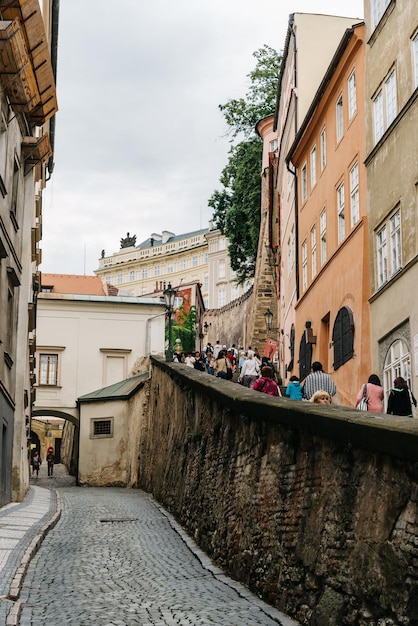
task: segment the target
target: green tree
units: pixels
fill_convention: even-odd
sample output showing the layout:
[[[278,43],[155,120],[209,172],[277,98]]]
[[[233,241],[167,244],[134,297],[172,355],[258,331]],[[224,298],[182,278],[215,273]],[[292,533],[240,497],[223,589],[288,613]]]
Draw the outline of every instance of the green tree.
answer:
[[[219,106],[228,126],[227,134],[231,139],[228,163],[221,173],[220,182],[224,188],[214,192],[208,202],[214,211],[213,215],[214,223],[229,240],[229,252],[232,269],[237,273],[237,280],[241,284],[254,275],[259,233],[261,202],[261,189],[260,174],[262,155],[262,141],[255,133],[255,126],[258,121],[274,112],[278,77],[280,69],[281,57],[275,50],[266,45],[252,54],[257,60],[255,69],[247,75],[250,82],[245,98],[232,99]]]

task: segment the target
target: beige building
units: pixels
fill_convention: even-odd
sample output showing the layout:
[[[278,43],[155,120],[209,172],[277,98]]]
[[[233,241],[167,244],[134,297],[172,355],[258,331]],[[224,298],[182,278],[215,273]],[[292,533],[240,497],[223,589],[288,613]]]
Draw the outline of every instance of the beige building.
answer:
[[[162,231],[162,234],[153,233],[148,239],[136,246],[136,236],[128,236],[121,240],[121,250],[108,256],[104,250],[99,261],[99,268],[94,272],[106,284],[115,286],[120,294],[140,296],[161,292],[170,281],[174,288],[194,283],[200,283],[203,301],[205,308],[221,308],[242,294],[246,289],[236,285],[234,272],[230,268],[227,239],[210,223],[209,228],[178,235],[168,231]]]
[[[371,293],[370,304],[371,320],[372,364],[374,371],[382,376],[386,397],[395,377],[401,375],[409,382],[415,395],[418,396],[418,300],[416,295],[418,280],[418,192],[418,3],[407,0],[365,0],[366,42],[366,149],[371,277]]]
[[[279,78],[274,126],[278,141],[275,204],[273,208],[272,224],[278,229],[279,252],[280,296],[277,306],[273,309],[274,319],[273,324],[282,331],[286,376],[297,373],[294,355],[295,327],[295,308],[300,295],[300,272],[298,256],[299,245],[297,218],[298,210],[295,177],[296,172],[286,164],[286,157],[297,133],[345,30],[355,22],[354,18],[309,14],[295,13],[290,15]],[[269,135],[266,140],[271,142]]]
[[[57,111],[55,81],[58,13],[58,3],[34,0],[0,0],[0,266],[0,506],[12,500],[22,500],[29,486],[29,442],[31,409],[34,398],[36,299],[40,281],[38,267],[41,261],[40,243],[42,236],[42,192],[52,171],[54,115]]]

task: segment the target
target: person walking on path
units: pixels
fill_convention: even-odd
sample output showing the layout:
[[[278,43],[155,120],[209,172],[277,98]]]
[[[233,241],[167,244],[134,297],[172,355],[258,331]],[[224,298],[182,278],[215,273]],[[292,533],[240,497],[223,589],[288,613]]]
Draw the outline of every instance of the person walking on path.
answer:
[[[41,463],[41,459],[38,451],[36,450],[33,455],[32,460],[32,476],[34,476],[38,477],[39,475],[39,471]]]
[[[286,396],[291,399],[302,400],[303,396],[303,388],[299,381],[298,377],[294,375],[291,377],[286,389]]]
[[[367,411],[382,413],[383,411],[383,400],[384,394],[378,375],[373,374],[368,377],[368,382],[363,385],[362,386],[357,396],[356,403],[356,408],[358,407],[364,395],[367,399]]]
[[[232,379],[232,368],[229,361],[226,357],[226,354],[224,350],[220,350],[218,357],[215,362],[215,376],[224,379]]]
[[[387,413],[395,415],[413,418],[413,414],[412,403],[416,408],[417,404],[417,401],[410,390],[406,381],[403,377],[398,377],[394,379],[393,387],[389,394],[388,400]]]
[[[274,374],[272,368],[268,366],[264,366],[261,370],[261,377],[255,380],[253,385],[253,389],[272,396],[281,396],[280,390],[275,380],[272,379]]]
[[[47,451],[47,456],[46,456],[48,471],[48,477],[52,477],[53,476],[54,464],[55,460],[54,449],[51,445]]]
[[[254,357],[253,353],[249,352],[246,360],[243,365],[242,369],[240,373],[239,380],[246,387],[251,388],[256,380],[259,376],[260,371],[258,361]]]
[[[336,395],[337,390],[335,384],[330,376],[323,371],[323,366],[319,361],[315,361],[312,365],[312,373],[307,376],[303,386],[305,400],[310,400],[316,391],[326,391],[331,397]]]

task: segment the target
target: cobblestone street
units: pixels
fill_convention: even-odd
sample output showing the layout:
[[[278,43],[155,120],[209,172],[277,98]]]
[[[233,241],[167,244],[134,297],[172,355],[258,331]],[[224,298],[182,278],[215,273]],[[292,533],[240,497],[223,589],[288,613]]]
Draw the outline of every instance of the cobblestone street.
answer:
[[[68,624],[80,626],[160,626],[165,625],[194,626],[210,624],[214,626],[270,626],[276,624],[292,626],[296,623],[261,601],[242,586],[228,578],[200,551],[170,516],[155,503],[149,495],[137,490],[64,487],[59,489],[62,505],[61,521],[48,534],[31,562],[23,584],[20,599],[22,610],[20,617],[20,626],[39,626],[49,623],[59,626]]]

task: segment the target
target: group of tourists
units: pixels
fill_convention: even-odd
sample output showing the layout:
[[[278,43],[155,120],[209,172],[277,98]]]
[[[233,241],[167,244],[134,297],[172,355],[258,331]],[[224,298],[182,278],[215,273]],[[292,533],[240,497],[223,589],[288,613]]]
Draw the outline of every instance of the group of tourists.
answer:
[[[257,351],[249,346],[247,350],[242,349],[238,350],[234,344],[229,348],[218,341],[213,345],[209,341],[202,352],[189,353],[177,359],[189,366],[226,380],[234,380],[246,387],[274,396],[281,396],[280,388],[277,382],[274,365],[267,357],[261,357]],[[318,361],[314,361],[311,367],[311,372],[304,380],[302,384],[297,376],[291,376],[285,392],[286,397],[293,400],[304,400],[316,404],[330,405],[337,392],[336,386],[330,375],[323,371],[323,365]],[[413,407],[417,407],[417,401],[408,387],[406,380],[401,377],[397,377],[389,394],[386,413],[390,414],[409,417],[413,417]],[[356,399],[355,407],[359,409],[379,413],[384,413],[384,393],[378,375],[372,374],[360,389]]]

